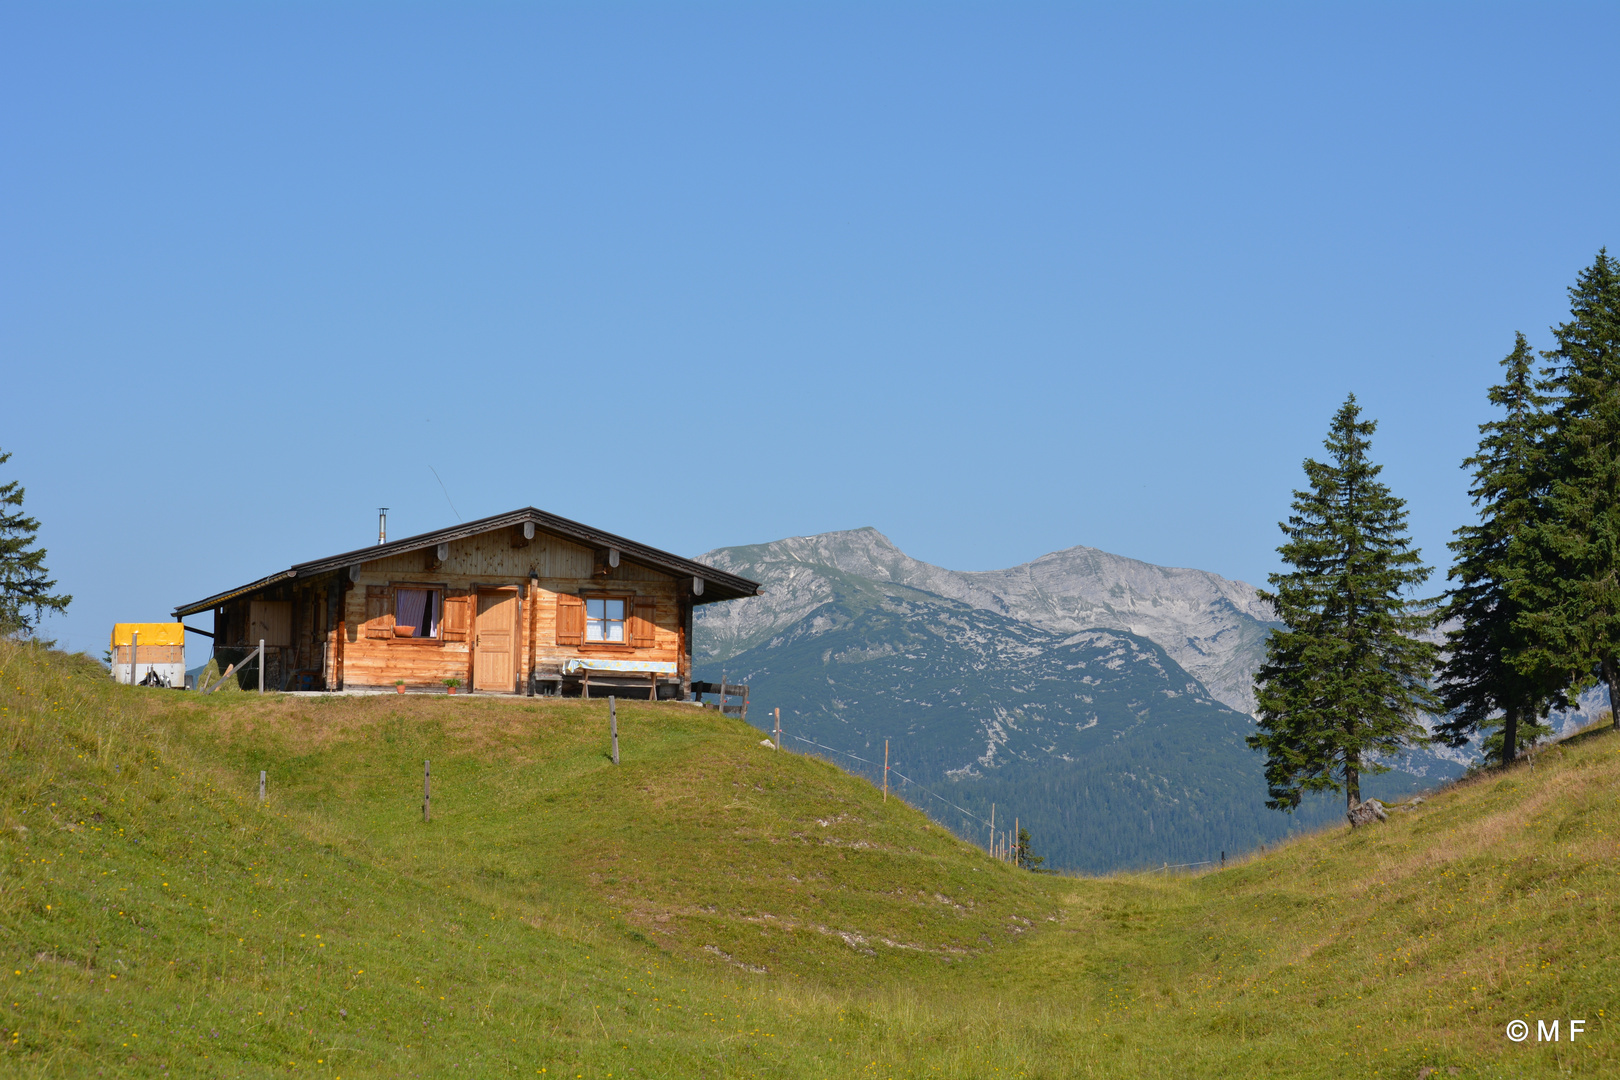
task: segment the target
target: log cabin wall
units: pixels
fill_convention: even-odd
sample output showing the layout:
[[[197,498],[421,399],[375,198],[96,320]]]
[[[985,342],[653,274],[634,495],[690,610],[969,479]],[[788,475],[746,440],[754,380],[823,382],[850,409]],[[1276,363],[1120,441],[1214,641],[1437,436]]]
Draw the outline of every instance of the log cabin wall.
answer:
[[[691,582],[623,559],[617,567],[607,567],[596,550],[541,533],[526,541],[519,526],[451,541],[442,561],[433,547],[362,563],[339,605],[340,622],[324,631],[329,659],[325,671],[327,687],[385,688],[402,678],[409,689],[436,686],[453,677],[468,687],[474,682],[474,646],[478,637],[479,591],[512,595],[513,668],[508,692],[520,688],[531,670],[557,672],[569,658],[591,657],[676,663],[678,680],[690,678],[685,651]],[[558,598],[584,598],[596,594],[626,600],[626,644],[558,643]],[[394,588],[419,586],[439,591],[442,617],[438,638],[394,637]]]
[[[607,685],[635,686],[656,665],[659,686],[689,698],[693,610],[696,605],[758,595],[759,583],[528,507],[399,541],[294,565],[247,585],[175,609],[174,618],[213,610],[216,660],[241,662],[261,638],[267,646],[266,687],[338,690],[350,686],[383,688],[396,680],[425,688],[457,678],[477,689],[513,691],[539,674],[550,687],[583,688],[558,672],[573,658],[614,660],[594,668]],[[586,641],[600,625],[587,617],[593,596],[615,601],[607,618],[624,621],[608,628],[616,641]],[[417,632],[395,625],[422,622]]]

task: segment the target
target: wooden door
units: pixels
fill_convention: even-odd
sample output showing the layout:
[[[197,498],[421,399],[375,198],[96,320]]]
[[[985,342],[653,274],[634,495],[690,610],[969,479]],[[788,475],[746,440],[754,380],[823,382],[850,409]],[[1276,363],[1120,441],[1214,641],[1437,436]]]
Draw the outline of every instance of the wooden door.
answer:
[[[518,593],[514,590],[480,591],[477,598],[477,613],[474,650],[474,690],[513,693],[516,685],[516,665]]]

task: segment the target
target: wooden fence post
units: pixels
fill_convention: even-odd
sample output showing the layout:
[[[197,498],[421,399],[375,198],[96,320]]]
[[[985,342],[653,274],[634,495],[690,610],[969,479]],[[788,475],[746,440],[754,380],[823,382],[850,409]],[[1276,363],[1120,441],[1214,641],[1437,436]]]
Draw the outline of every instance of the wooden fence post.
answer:
[[[618,736],[616,716],[616,697],[610,694],[609,699],[610,729],[612,744],[612,762],[617,766],[620,762]]]
[[[431,791],[430,781],[431,777],[429,760],[424,760],[424,785],[423,812],[424,822],[430,821]]]
[[[887,798],[888,785],[889,763],[889,740],[885,739],[885,755],[883,781],[883,799],[886,804]]]
[[[778,706],[775,710],[775,749],[779,752],[781,744],[780,708]]]
[[[266,770],[261,770],[259,781],[259,800],[262,804],[266,799],[266,794],[267,774]]]
[[[266,662],[265,649],[265,639],[259,639],[258,656],[258,691],[262,694],[265,690],[265,666]]]

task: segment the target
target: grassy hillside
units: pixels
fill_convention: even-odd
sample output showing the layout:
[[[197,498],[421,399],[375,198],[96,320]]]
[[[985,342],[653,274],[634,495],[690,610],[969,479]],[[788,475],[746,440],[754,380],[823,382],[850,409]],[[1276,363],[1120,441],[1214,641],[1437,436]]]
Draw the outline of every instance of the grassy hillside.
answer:
[[[903,804],[819,761],[765,750],[751,727],[682,705],[637,703],[620,709],[623,765],[607,761],[605,703],[426,698],[302,699],[196,695],[110,686],[94,663],[0,642],[0,1075],[185,1076],[906,1077],[1409,1076],[1450,1065],[1466,1076],[1610,1075],[1620,1068],[1612,1032],[1620,797],[1620,741],[1604,730],[1576,738],[1521,769],[1455,786],[1377,829],[1310,836],[1236,867],[1195,877],[1036,878],[991,862]],[[1510,1044],[1502,1026],[1515,1017],[1588,1021],[1576,1044]],[[422,759],[433,760],[433,821],[421,822]],[[258,770],[270,772],[270,799],[257,801]]]
[[[749,683],[757,723],[771,726],[771,707],[780,707],[785,732],[833,750],[831,760],[880,782],[885,741],[891,741],[894,769],[939,797],[902,786],[900,795],[966,840],[983,842],[992,807],[1026,825],[1050,868],[1093,874],[1219,859],[1221,852],[1246,852],[1343,818],[1342,798],[1309,796],[1292,817],[1265,808],[1264,758],[1244,744],[1254,721],[1218,702],[1153,640],[1116,630],[1060,631],[921,591],[822,568],[816,574],[828,597],[767,640],[698,670],[704,680]],[[1403,797],[1434,783],[1397,769],[1365,780],[1368,797]],[[1462,767],[1433,759],[1426,764],[1455,777]]]

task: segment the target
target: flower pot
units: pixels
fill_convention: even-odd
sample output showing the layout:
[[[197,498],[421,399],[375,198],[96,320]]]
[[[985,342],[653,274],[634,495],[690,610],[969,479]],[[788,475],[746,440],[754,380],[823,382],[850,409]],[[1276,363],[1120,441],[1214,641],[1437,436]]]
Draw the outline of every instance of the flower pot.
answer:
[[[447,694],[453,695],[457,693],[457,688],[452,686],[447,688]]]
[[[395,625],[394,630],[395,637],[406,638],[410,638],[415,636],[416,626],[405,626]]]
[[[402,695],[405,691],[405,687],[402,685],[396,685],[396,692]]]

